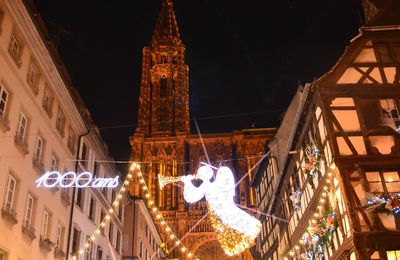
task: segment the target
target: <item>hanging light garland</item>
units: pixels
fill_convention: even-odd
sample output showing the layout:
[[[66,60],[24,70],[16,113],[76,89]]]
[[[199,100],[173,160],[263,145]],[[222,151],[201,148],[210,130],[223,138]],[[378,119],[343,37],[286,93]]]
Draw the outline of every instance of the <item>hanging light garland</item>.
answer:
[[[171,241],[174,241],[174,247],[169,251],[164,241],[159,247],[166,253],[170,253],[175,247],[180,247],[180,251],[185,254],[187,258],[191,258],[195,256],[183,243],[172,230],[172,229],[168,224],[155,204],[155,201],[151,197],[148,187],[141,171],[139,163],[132,163],[130,170],[131,175],[136,171],[136,176],[139,181],[139,183],[144,194],[144,198],[146,198],[148,207],[155,217],[156,221],[158,221],[165,229],[166,233]]]
[[[115,198],[103,219],[101,219],[100,223],[92,234],[89,238],[89,239],[85,241],[84,247],[79,249],[77,252],[78,255],[83,255],[85,251],[85,248],[89,248],[92,242],[96,240],[96,237],[104,231],[106,225],[110,220],[112,216],[113,213],[115,212],[123,197],[123,193],[127,190],[126,189],[130,182],[133,177],[132,172],[128,173],[125,179],[122,183],[121,187],[118,192]],[[75,260],[77,259],[77,255],[75,255],[71,258]]]
[[[381,193],[379,194],[367,194],[367,207],[373,209],[375,213],[383,213],[395,215],[400,215],[400,193]]]
[[[299,256],[303,259],[310,260],[315,259],[316,255],[322,256],[324,252],[324,247],[332,242],[333,236],[337,228],[337,220],[336,213],[330,208],[328,198],[333,176],[332,172],[328,172],[322,191],[317,199],[318,200],[318,205],[315,210],[315,212],[309,220],[309,225],[302,237],[288,252],[284,258],[284,260],[293,259],[298,259],[297,256]],[[305,252],[300,254],[300,250]],[[321,212],[325,209],[324,213]]]
[[[304,149],[306,157],[304,158],[305,162],[304,172],[306,175],[306,179],[310,186],[314,189],[315,189],[314,181],[314,177],[318,175],[320,172],[320,165],[322,157],[321,152],[319,147],[317,146],[316,141],[314,141]]]

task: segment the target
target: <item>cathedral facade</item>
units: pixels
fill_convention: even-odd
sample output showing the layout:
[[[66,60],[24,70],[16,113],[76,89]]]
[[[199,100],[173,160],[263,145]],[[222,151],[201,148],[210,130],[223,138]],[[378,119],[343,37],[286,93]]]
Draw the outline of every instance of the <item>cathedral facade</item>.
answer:
[[[267,142],[274,136],[275,130],[270,128],[254,129],[247,129],[225,133],[199,135],[191,132],[189,110],[189,68],[185,62],[185,46],[182,42],[173,8],[172,0],[163,0],[150,45],[143,48],[142,75],[140,89],[138,120],[138,126],[135,132],[130,138],[132,149],[132,160],[142,163],[141,167],[151,195],[161,213],[175,233],[180,238],[187,249],[200,259],[222,259],[226,257],[218,242],[209,220],[203,216],[207,214],[207,206],[204,200],[190,205],[184,201],[182,183],[171,184],[167,185],[161,190],[158,184],[158,175],[169,176],[181,176],[195,173],[201,162],[206,162],[218,167],[223,165],[231,168],[235,176],[235,181],[242,180],[236,189],[235,202],[243,208],[251,208],[255,206],[254,195],[250,185],[253,170],[259,160],[264,156]],[[172,259],[186,259],[185,254],[174,248],[170,253],[168,257]],[[130,189],[131,195],[141,196],[138,182],[133,184]],[[159,225],[159,230],[164,241],[170,243],[163,226]],[[240,259],[253,259],[248,251],[242,255]],[[170,244],[168,248],[172,249],[174,245]]]

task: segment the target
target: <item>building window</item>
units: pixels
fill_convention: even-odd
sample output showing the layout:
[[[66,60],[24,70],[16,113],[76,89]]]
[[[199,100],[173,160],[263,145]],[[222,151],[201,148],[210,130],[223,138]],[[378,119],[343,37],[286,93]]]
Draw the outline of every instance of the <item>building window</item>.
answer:
[[[65,123],[66,119],[64,114],[60,107],[59,107],[57,115],[56,124],[56,128],[62,137],[64,137],[65,132],[64,134]]]
[[[166,97],[167,95],[167,79],[164,77],[160,79],[160,96],[162,97]]]
[[[400,126],[400,115],[396,100],[394,99],[380,99],[379,102],[380,107],[383,115],[382,118],[382,123],[396,129]]]
[[[0,260],[8,260],[8,254],[4,251],[1,249],[0,250]],[[1,28],[0,31],[1,33]]]
[[[16,190],[17,182],[15,178],[11,175],[8,176],[8,181],[6,191],[5,205],[5,209],[7,212],[11,212],[13,210],[14,206],[14,201]]]
[[[118,254],[120,254],[120,245],[121,235],[119,231],[117,231],[116,242],[116,247],[115,247]]]
[[[33,90],[36,95],[38,92],[38,85],[40,77],[40,73],[34,61],[31,61],[28,67],[27,74],[27,82]]]
[[[31,230],[33,225],[32,226],[33,220],[34,211],[35,203],[35,199],[29,194],[28,193],[27,198],[25,212],[23,226],[29,230]]]
[[[0,86],[0,116],[1,118],[5,118],[8,98],[9,98],[9,95],[6,89],[1,85]]]
[[[25,139],[27,130],[27,126],[28,122],[27,118],[24,113],[21,112],[19,119],[17,130],[16,138],[20,143],[21,144],[25,144]]]
[[[101,210],[100,213],[100,222],[102,223],[105,219],[105,215],[106,215],[104,210]],[[105,228],[103,228],[105,227],[101,228],[101,233],[102,235],[106,234],[103,232],[105,232]]]
[[[113,244],[113,231],[114,227],[112,223],[110,221],[109,228],[109,232],[108,237],[111,244]]]
[[[97,250],[96,259],[98,260],[102,260],[103,258],[103,251],[101,247],[99,246],[97,246]]]
[[[81,159],[81,163],[85,166],[87,165],[87,147],[85,143],[83,142],[82,141],[82,146],[80,158]]]
[[[42,103],[42,106],[46,113],[51,117],[52,115],[52,111],[54,100],[54,96],[51,91],[50,89],[46,84],[44,91]]]
[[[76,137],[75,133],[71,127],[70,126],[68,132],[67,145],[68,147],[71,152],[74,153],[75,149],[75,143]]]
[[[58,224],[57,227],[56,235],[56,239],[55,243],[56,249],[61,250],[62,250],[63,246],[64,238],[64,233],[65,231],[64,227]]]
[[[77,190],[76,201],[77,204],[82,210],[84,206],[84,196],[83,191],[84,193],[83,189],[78,188]]]
[[[45,239],[49,238],[50,230],[51,221],[51,217],[50,213],[46,210],[44,210],[43,215],[41,231],[40,237],[41,235],[41,239]]]
[[[58,169],[58,161],[59,161],[57,157],[53,154],[52,153],[50,160],[50,171],[57,171]]]
[[[89,215],[88,215],[91,220],[94,221],[95,209],[95,202],[93,198],[94,197],[90,197],[89,204]]]
[[[142,257],[143,255],[143,244],[141,240],[139,242],[139,250],[138,248],[139,253],[139,257]]]
[[[379,193],[384,192],[384,193],[393,192],[400,192],[400,175],[398,171],[380,171],[378,172],[367,172],[365,173],[369,186],[371,192],[375,193]]]
[[[74,227],[73,231],[72,244],[72,252],[73,254],[77,254],[78,252],[80,241],[80,231],[76,228]]]
[[[395,260],[400,259],[400,250],[395,250],[393,251],[386,251],[387,259],[390,260]]]
[[[36,141],[35,149],[33,159],[34,164],[40,165],[42,164],[43,152],[44,146],[44,142],[42,138],[38,135]]]
[[[85,248],[86,246],[85,260],[91,260],[92,254],[92,249],[93,245],[92,244],[92,239],[91,241],[90,236],[86,236],[86,243]]]
[[[22,63],[21,62],[22,49],[23,47],[20,40],[19,40],[15,34],[12,34],[10,40],[9,44],[8,51],[10,55],[17,64],[19,67]]]

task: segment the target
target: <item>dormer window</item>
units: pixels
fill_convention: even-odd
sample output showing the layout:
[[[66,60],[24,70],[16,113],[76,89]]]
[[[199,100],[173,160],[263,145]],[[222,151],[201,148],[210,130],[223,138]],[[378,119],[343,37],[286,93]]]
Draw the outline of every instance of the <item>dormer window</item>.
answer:
[[[38,92],[38,84],[40,76],[40,73],[34,61],[31,61],[28,68],[27,75],[27,82],[33,90],[36,95]]]
[[[23,47],[21,42],[15,34],[12,34],[10,40],[9,44],[8,51],[10,55],[14,60],[17,64],[19,66],[21,65],[22,47]]]

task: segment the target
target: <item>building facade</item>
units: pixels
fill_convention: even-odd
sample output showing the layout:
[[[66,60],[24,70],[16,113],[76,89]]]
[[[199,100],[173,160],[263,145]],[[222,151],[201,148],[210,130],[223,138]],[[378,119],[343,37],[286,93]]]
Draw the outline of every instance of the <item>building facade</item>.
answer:
[[[123,239],[124,242],[123,247],[123,259],[126,260],[164,259],[164,250],[162,247],[163,242],[155,224],[152,219],[151,215],[143,199],[132,197],[129,202],[125,207],[125,219]]]
[[[189,107],[189,69],[185,62],[185,47],[181,40],[171,0],[162,0],[161,9],[152,38],[150,46],[143,48],[142,77],[140,87],[139,109],[138,116],[138,127],[130,140],[132,147],[132,160],[142,163],[142,169],[151,195],[165,219],[179,238],[185,237],[182,242],[189,252],[202,259],[225,259],[225,255],[218,242],[209,220],[203,217],[207,212],[206,202],[202,201],[194,204],[187,204],[183,198],[183,190],[179,184],[175,185],[171,184],[161,190],[158,184],[158,175],[174,177],[195,173],[200,163],[210,161],[214,166],[226,165],[232,169],[238,182],[258,161],[265,154],[266,142],[275,134],[275,129],[251,129],[218,134],[203,134],[202,139],[196,134],[192,134],[190,130]],[[238,186],[236,192],[236,202],[243,207],[254,207],[254,196],[248,184],[252,178],[251,172]],[[173,241],[169,240],[165,228],[160,226],[162,240],[167,242],[169,248],[174,248]],[[186,255],[175,248],[167,257],[185,259]],[[131,185],[131,194],[141,196],[140,184]],[[251,259],[250,253],[246,252],[241,259]]]
[[[69,259],[121,259],[123,206],[111,206],[116,201],[120,205],[125,197],[117,195],[118,189],[76,189],[74,203],[72,199],[72,188],[49,188],[37,187],[35,181],[47,171],[57,171],[63,174],[70,171],[77,172],[89,171],[99,177],[115,177],[119,174],[106,147],[101,138],[98,129],[94,126],[89,113],[75,90],[39,15],[30,1],[15,0],[0,0],[0,191],[1,203],[0,226],[0,260],[55,259],[66,259],[69,229],[71,230]],[[70,220],[71,207],[75,207],[72,222]],[[94,238],[89,240],[94,233]]]
[[[258,208],[268,214],[263,220],[263,227],[254,254],[261,259],[298,259],[302,257],[309,259],[400,259],[399,235],[400,178],[399,107],[400,21],[399,17],[400,5],[398,1],[363,1],[366,17],[366,24],[360,29],[360,33],[352,40],[342,56],[331,70],[313,83],[300,88],[293,99],[275,138],[269,146],[272,156],[265,161],[257,173],[253,183],[256,193]]]

